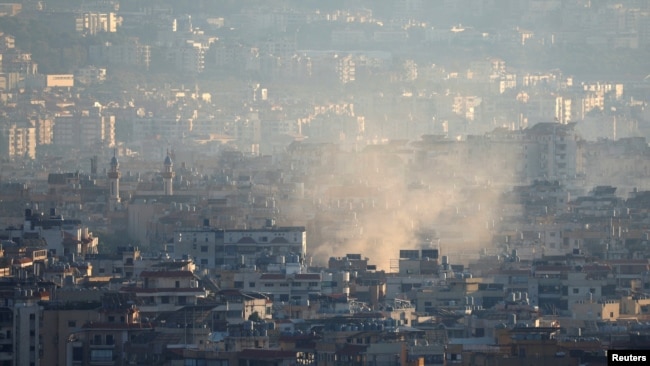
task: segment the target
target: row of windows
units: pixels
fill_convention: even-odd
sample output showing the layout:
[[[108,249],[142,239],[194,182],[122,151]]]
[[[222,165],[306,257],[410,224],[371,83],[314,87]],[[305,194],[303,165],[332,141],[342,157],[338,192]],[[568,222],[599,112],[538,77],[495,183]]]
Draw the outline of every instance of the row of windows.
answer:
[[[91,350],[91,356],[90,354],[91,362],[109,362],[113,360],[113,351],[111,350]]]
[[[113,345],[115,344],[115,340],[113,335],[108,333],[105,337],[105,343],[103,343],[103,338],[101,334],[95,334],[92,340],[91,344],[96,345]]]
[[[229,366],[229,361],[227,360],[216,360],[194,359],[185,359],[184,364],[184,366]]]
[[[319,282],[308,282],[307,285],[309,287],[319,287]],[[237,288],[243,288],[243,282],[239,281],[235,281],[234,286]],[[301,282],[292,282],[291,285],[293,287],[302,287],[303,283]],[[268,288],[269,287],[273,287],[276,285],[273,283],[263,283],[263,286]],[[249,288],[253,288],[256,287],[256,282],[249,282],[248,285]],[[289,287],[289,283],[278,283],[279,287]]]

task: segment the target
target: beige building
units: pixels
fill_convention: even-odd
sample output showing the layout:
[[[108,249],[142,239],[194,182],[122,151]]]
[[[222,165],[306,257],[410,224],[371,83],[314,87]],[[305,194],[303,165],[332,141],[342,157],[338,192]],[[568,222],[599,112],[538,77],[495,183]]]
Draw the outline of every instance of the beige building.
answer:
[[[170,48],[168,57],[174,62],[179,69],[191,73],[202,73],[205,69],[205,58],[210,46],[214,42],[213,38],[206,41],[200,41],[188,40],[176,47]]]
[[[616,301],[606,301],[598,302],[584,301],[571,304],[570,309],[573,314],[573,318],[579,320],[587,320],[596,321],[598,320],[615,321],[620,317],[620,302]]]
[[[225,290],[218,294],[225,301],[221,304],[212,309],[212,321],[219,323],[225,323],[229,325],[236,324],[240,324],[246,321],[255,313],[262,319],[270,320],[272,317],[272,311],[273,303],[266,298],[258,294],[244,294],[237,290]]]
[[[115,116],[109,115],[92,115],[89,113],[82,113],[82,115],[64,115],[56,117],[53,129],[53,144],[60,146],[66,147],[90,148],[95,149],[101,146],[110,147],[115,147]]]
[[[2,147],[2,155],[3,155],[11,159],[23,158],[34,159],[36,158],[36,129],[26,124],[12,123],[10,125],[2,128],[2,134],[0,134],[0,147]]]
[[[68,335],[80,330],[82,325],[98,319],[99,302],[89,302],[87,303],[73,304],[66,306],[52,307],[46,307],[43,311],[43,324],[41,330],[43,351],[41,357],[41,365],[45,366],[66,365],[66,354],[68,342]]]
[[[119,291],[122,293],[130,294],[141,302],[140,310],[144,312],[153,312],[174,311],[178,310],[187,305],[196,305],[198,297],[205,298],[207,294],[205,289],[199,288],[197,279],[191,271],[179,270],[181,271],[144,271],[140,273],[139,287],[124,287]]]
[[[36,129],[36,145],[48,145],[52,143],[53,118],[46,116],[36,116],[30,117],[30,125]]]
[[[624,315],[650,315],[650,298],[645,297],[639,298],[630,296],[626,296],[621,299],[620,306],[620,313]]]
[[[111,12],[107,13],[90,12],[86,12],[77,16],[75,20],[75,31],[82,33],[87,33],[93,35],[99,33],[113,33],[117,32],[117,28],[121,23],[121,21],[116,14]]]
[[[3,3],[1,4],[0,5],[0,17],[3,16],[15,16],[19,14],[22,10],[22,4],[20,3]]]
[[[105,43],[107,44],[89,46],[89,59],[93,62],[104,64],[104,63],[124,65],[148,68],[151,60],[151,46],[142,44],[137,39],[133,38],[123,43],[117,44]]]
[[[53,87],[74,87],[74,74],[50,74],[46,76],[46,87],[50,88]]]
[[[75,79],[81,84],[88,85],[97,83],[101,83],[105,81],[107,76],[107,69],[94,66],[89,66],[82,68],[78,69],[75,75]]]

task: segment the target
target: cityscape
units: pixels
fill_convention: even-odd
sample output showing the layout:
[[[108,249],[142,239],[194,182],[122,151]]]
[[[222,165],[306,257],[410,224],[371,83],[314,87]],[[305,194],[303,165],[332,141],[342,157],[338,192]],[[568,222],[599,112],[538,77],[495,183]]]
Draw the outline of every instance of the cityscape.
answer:
[[[160,365],[165,366],[277,366],[608,365],[650,355],[650,1],[639,0],[0,0],[0,366]]]

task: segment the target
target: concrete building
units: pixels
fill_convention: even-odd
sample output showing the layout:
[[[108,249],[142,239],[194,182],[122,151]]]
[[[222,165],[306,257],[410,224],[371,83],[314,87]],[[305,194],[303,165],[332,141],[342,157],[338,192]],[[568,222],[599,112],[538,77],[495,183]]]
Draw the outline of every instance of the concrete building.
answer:
[[[580,301],[582,302],[577,302],[571,305],[571,309],[574,319],[592,321],[609,321],[614,322],[620,317],[620,302],[616,301]]]
[[[167,244],[167,251],[172,258],[180,259],[184,256],[191,256],[195,262],[204,268],[211,269],[223,265],[235,267],[244,265],[249,266],[255,266],[259,259],[265,256],[280,256],[288,263],[292,262],[290,258],[294,255],[296,265],[303,264],[307,254],[306,231],[304,227],[280,227],[272,225],[268,225],[262,229],[239,230],[228,229],[223,230],[206,227],[199,229],[183,229],[174,231],[173,244]]]
[[[49,88],[69,88],[74,87],[74,75],[70,74],[47,74],[46,77],[46,81],[45,86]]]
[[[39,366],[42,340],[40,330],[41,308],[38,303],[42,294],[31,287],[22,289],[3,286],[0,290],[0,325],[0,364],[16,366]]]
[[[180,270],[176,271],[141,271],[139,278],[138,285],[122,287],[120,292],[124,294],[129,294],[135,297],[141,305],[139,307],[142,312],[148,312],[152,313],[170,311],[175,311],[187,305],[197,305],[197,298],[206,298],[206,290],[198,287],[198,283],[197,279],[191,271]]]
[[[129,302],[129,298],[121,294],[107,294],[102,300],[102,305],[96,320],[82,323],[79,330],[70,333],[67,338],[66,351],[66,364],[75,366],[88,365],[98,366],[103,365],[129,365],[128,343],[139,334],[153,331],[153,325],[141,322],[139,310],[135,305]]]
[[[74,76],[75,77],[75,81],[81,84],[86,85],[101,83],[105,81],[107,76],[107,69],[94,66],[87,66],[77,70]]]
[[[120,65],[124,65],[148,69],[151,62],[151,46],[142,44],[136,39],[131,39],[127,42],[119,44],[113,44],[109,43],[101,45],[94,45],[89,48],[89,61],[96,63],[106,63]]]
[[[195,74],[203,72],[206,66],[206,56],[210,47],[214,40],[203,41],[187,40],[176,47],[170,47],[168,50],[168,57],[176,66],[181,71]]]
[[[37,143],[36,128],[24,123],[13,123],[7,126],[3,126],[0,135],[0,148],[2,151],[3,155],[11,159],[30,159],[32,160],[36,158],[36,147]]]
[[[41,366],[48,366],[65,365],[68,351],[68,337],[81,330],[82,326],[97,319],[101,303],[90,301],[84,302],[81,301],[58,305],[50,304],[45,305],[42,312],[42,320],[41,334],[43,341],[43,347],[40,362]]]
[[[99,147],[115,147],[115,116],[96,113],[91,114],[90,111],[86,111],[79,115],[62,115],[55,117],[55,121],[53,129],[53,144],[60,147],[74,147],[84,149],[91,149],[95,150]]]
[[[85,12],[78,15],[75,19],[75,30],[80,33],[95,35],[99,33],[116,33],[121,21],[117,14],[112,12],[105,13],[93,12]]]
[[[97,253],[98,239],[89,231],[87,226],[83,226],[80,220],[74,220],[64,219],[61,215],[57,214],[56,209],[51,209],[49,217],[26,208],[24,222],[22,232],[22,236],[31,236],[36,235],[46,241],[48,252],[53,256],[83,256]]]

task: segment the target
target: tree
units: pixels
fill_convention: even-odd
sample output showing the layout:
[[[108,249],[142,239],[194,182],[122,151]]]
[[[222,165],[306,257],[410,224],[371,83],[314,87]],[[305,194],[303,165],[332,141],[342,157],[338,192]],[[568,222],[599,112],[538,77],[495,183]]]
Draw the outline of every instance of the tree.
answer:
[[[252,313],[248,318],[249,321],[257,322],[261,322],[262,320],[258,312],[256,311]]]

